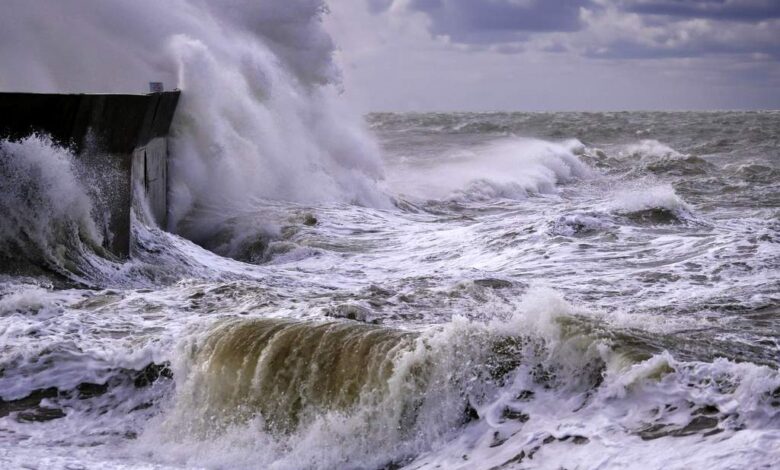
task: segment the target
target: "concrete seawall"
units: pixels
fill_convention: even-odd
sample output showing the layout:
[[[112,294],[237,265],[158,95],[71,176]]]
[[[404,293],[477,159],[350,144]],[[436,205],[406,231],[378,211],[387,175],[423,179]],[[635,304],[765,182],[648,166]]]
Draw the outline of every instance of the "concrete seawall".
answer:
[[[70,147],[90,171],[90,183],[96,185],[100,198],[95,202],[99,211],[106,214],[105,247],[118,256],[125,257],[129,255],[130,243],[130,213],[133,202],[139,195],[136,191],[142,191],[158,224],[165,227],[167,210],[167,181],[168,133],[179,98],[179,91],[138,95],[126,95],[0,93],[0,139],[19,139],[34,133],[49,134],[55,142]]]

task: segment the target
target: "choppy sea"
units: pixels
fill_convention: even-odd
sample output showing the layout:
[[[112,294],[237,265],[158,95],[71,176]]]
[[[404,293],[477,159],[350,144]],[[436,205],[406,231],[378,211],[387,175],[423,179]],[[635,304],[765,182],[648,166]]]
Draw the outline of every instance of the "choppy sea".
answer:
[[[0,146],[0,468],[144,468],[395,469],[594,468],[779,468],[780,457],[780,112],[618,112],[614,113],[520,113],[372,114],[365,119],[382,147],[385,178],[380,184],[393,203],[381,208],[351,204],[296,204],[261,198],[228,215],[202,206],[191,220],[210,221],[208,234],[192,241],[156,227],[141,213],[134,214],[132,259],[120,261],[100,249],[101,218],[95,213],[88,181],[74,156],[40,136]]]

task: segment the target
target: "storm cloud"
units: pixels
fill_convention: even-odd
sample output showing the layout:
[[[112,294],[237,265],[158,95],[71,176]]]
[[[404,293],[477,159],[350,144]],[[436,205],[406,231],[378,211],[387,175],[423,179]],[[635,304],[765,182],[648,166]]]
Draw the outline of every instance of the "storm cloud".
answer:
[[[421,12],[429,16],[431,23],[431,30],[434,34],[445,35],[459,42],[484,42],[489,41],[500,42],[511,41],[524,38],[531,32],[578,31],[583,25],[580,18],[580,7],[591,5],[590,0],[548,0],[544,1],[524,0],[489,0],[478,2],[471,0],[413,0],[407,5],[410,10]]]
[[[589,109],[688,109],[780,107],[780,0],[356,0],[329,2],[341,22],[331,31],[340,47],[348,86],[361,91],[370,109]],[[369,81],[382,82],[382,86],[368,85]]]
[[[444,37],[455,45],[492,46],[505,53],[528,51],[529,46],[519,44],[544,39],[540,48],[548,51],[575,50],[585,57],[622,59],[681,58],[718,54],[729,55],[762,55],[775,58],[780,57],[780,0],[486,0],[482,1],[464,0],[394,0],[404,10],[427,15],[430,34]],[[384,0],[382,10],[389,8],[395,2]]]

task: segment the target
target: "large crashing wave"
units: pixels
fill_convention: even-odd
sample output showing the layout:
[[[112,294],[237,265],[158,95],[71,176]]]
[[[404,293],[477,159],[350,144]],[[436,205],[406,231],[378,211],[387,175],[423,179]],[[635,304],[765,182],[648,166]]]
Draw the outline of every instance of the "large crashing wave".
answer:
[[[327,11],[322,0],[273,1],[233,0],[219,3],[194,0],[159,2],[155,0],[93,2],[88,0],[31,2],[14,0],[5,3],[0,25],[0,44],[25,44],[24,48],[0,47],[0,61],[11,65],[0,79],[0,89],[19,91],[74,92],[139,92],[147,81],[164,80],[169,87],[177,86],[184,91],[173,127],[172,154],[171,228],[195,240],[208,237],[216,221],[261,199],[278,199],[299,202],[342,202],[382,206],[390,202],[373,184],[383,175],[376,145],[363,130],[361,122],[342,108],[337,98],[338,71],[331,60],[334,45],[322,27],[321,16]]]
[[[181,343],[174,373],[177,383],[173,407],[140,438],[139,447],[152,450],[162,440],[167,443],[165,460],[212,465],[210,459],[216,456],[220,464],[238,468],[396,468],[412,457],[456,436],[468,422],[479,420],[502,394],[501,387],[509,382],[524,353],[529,366],[545,367],[535,355],[544,344],[530,339],[530,335],[554,336],[557,329],[553,319],[566,305],[554,298],[537,317],[482,324],[458,317],[449,323],[415,332],[356,322],[331,321],[323,322],[265,318],[227,320]],[[560,346],[585,361],[577,361],[572,376],[593,374],[599,367],[598,356],[575,341]],[[596,360],[595,370],[586,362]]]
[[[240,468],[399,468],[409,463],[411,468],[512,468],[512,464],[544,461],[544,468],[573,468],[578,462],[594,468],[606,458],[620,463],[626,448],[652,460],[651,468],[669,467],[655,446],[675,445],[663,437],[722,440],[717,453],[709,457],[732,463],[743,462],[745,446],[735,432],[776,424],[780,377],[770,368],[720,359],[712,363],[679,360],[627,330],[602,325],[592,313],[573,306],[549,289],[534,288],[528,291],[514,312],[482,321],[456,317],[447,323],[413,331],[355,322],[294,320],[285,318],[226,319],[181,342],[174,360],[175,392],[171,395],[172,405],[146,430],[133,448],[172,464]],[[651,444],[636,448],[637,441]]]
[[[34,135],[16,142],[0,141],[0,212],[3,218],[0,228],[0,257],[5,267],[26,272],[32,266],[42,267],[82,281],[90,270],[86,268],[101,259],[95,253],[105,254],[101,247],[105,233],[95,220],[99,220],[91,196],[80,180],[73,156],[69,150],[53,144],[48,137]]]

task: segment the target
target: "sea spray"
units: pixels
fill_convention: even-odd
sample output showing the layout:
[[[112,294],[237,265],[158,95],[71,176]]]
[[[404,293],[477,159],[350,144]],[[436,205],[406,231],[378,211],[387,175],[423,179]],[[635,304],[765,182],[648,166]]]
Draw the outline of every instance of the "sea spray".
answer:
[[[305,177],[285,188],[267,167],[268,187],[247,189],[241,173],[235,188],[198,186],[198,174],[224,176],[248,167],[229,168],[242,123],[216,124],[230,146],[196,149],[199,156],[222,155],[218,160],[192,158],[192,180],[182,177],[177,230],[207,243],[212,223],[230,239],[213,249],[260,265],[224,258],[175,235],[134,221],[134,258],[128,262],[82,268],[97,280],[92,288],[53,289],[44,280],[0,273],[0,415],[0,468],[58,468],[394,468],[635,468],[773,468],[780,453],[780,393],[777,291],[780,274],[776,145],[779,113],[453,113],[385,115],[373,127],[383,144],[391,195],[417,199],[386,211],[335,185],[318,203],[317,176],[291,205],[270,192],[296,193]],[[0,55],[8,65],[0,80],[6,89],[139,91],[153,75],[172,87],[181,75],[218,98],[228,92],[207,85],[211,75],[196,76],[199,61],[228,64],[249,47],[224,40],[260,42],[283,74],[298,81],[294,86],[269,86],[258,67],[213,82],[256,94],[248,102],[274,103],[273,93],[293,90],[302,101],[332,92],[331,46],[318,27],[317,2],[291,1],[244,3],[208,2],[37,2],[7,0],[0,22]],[[337,377],[366,377],[356,393],[303,385],[329,382],[320,365],[339,356],[317,352],[338,350],[333,343],[349,345],[385,336],[388,354],[344,354],[350,367]],[[237,121],[253,114],[219,107],[220,97],[183,122],[181,143],[201,116]],[[626,148],[647,135],[680,154],[623,155]],[[335,321],[327,314],[342,305],[364,309],[373,325]],[[264,366],[257,382],[240,380],[246,395],[213,380],[247,372],[253,363]],[[294,392],[272,409],[254,391],[278,382]],[[274,217],[283,220],[274,250],[265,250],[256,237]],[[284,139],[310,139],[314,110],[304,125],[277,130]],[[367,181],[371,187],[376,176],[361,163],[333,180]],[[282,142],[276,157],[286,177],[295,166],[283,151],[310,147]],[[278,322],[290,335],[264,341],[260,333]],[[493,149],[532,135],[540,145],[513,145],[506,154]],[[252,354],[258,350],[288,360],[266,366]],[[325,331],[344,327],[350,341],[327,340]],[[560,295],[527,287],[532,284],[554,285]],[[644,219],[661,208],[675,217]],[[320,171],[301,164],[306,176]]]
[[[4,6],[5,13],[0,20],[0,38],[5,43],[25,44],[37,54],[22,53],[14,48],[0,48],[0,60],[12,65],[0,79],[0,88],[21,91],[71,92],[140,92],[149,80],[163,80],[169,88],[180,87],[183,93],[172,130],[171,187],[169,228],[199,242],[207,241],[222,218],[256,206],[260,198],[304,202],[336,202],[389,207],[389,199],[375,185],[383,174],[376,144],[367,134],[361,121],[341,103],[338,94],[339,73],[331,58],[334,47],[320,20],[327,10],[322,0],[299,0],[288,2],[234,0],[217,4],[192,0],[175,0],[171,2],[110,0],[98,3],[80,0],[66,4],[54,1],[32,3],[13,0]],[[50,34],[35,34],[42,23]]]
[[[48,136],[32,135],[18,141],[0,141],[0,211],[3,215],[3,222],[0,226],[0,255],[9,263],[22,263],[18,268],[47,268],[61,274],[68,274],[77,276],[90,275],[89,263],[92,254],[96,252],[105,254],[101,247],[105,233],[97,221],[100,215],[96,211],[90,194],[83,183],[75,163],[75,158],[69,150],[54,144]]]
[[[448,199],[455,202],[476,202],[500,199],[525,199],[533,195],[554,194],[558,189],[558,185],[591,178],[595,173],[577,157],[576,153],[582,145],[579,141],[558,142],[524,138],[503,138],[468,149],[461,149],[441,155],[434,155],[415,165],[399,165],[388,169],[388,184],[394,191],[416,199]]]

